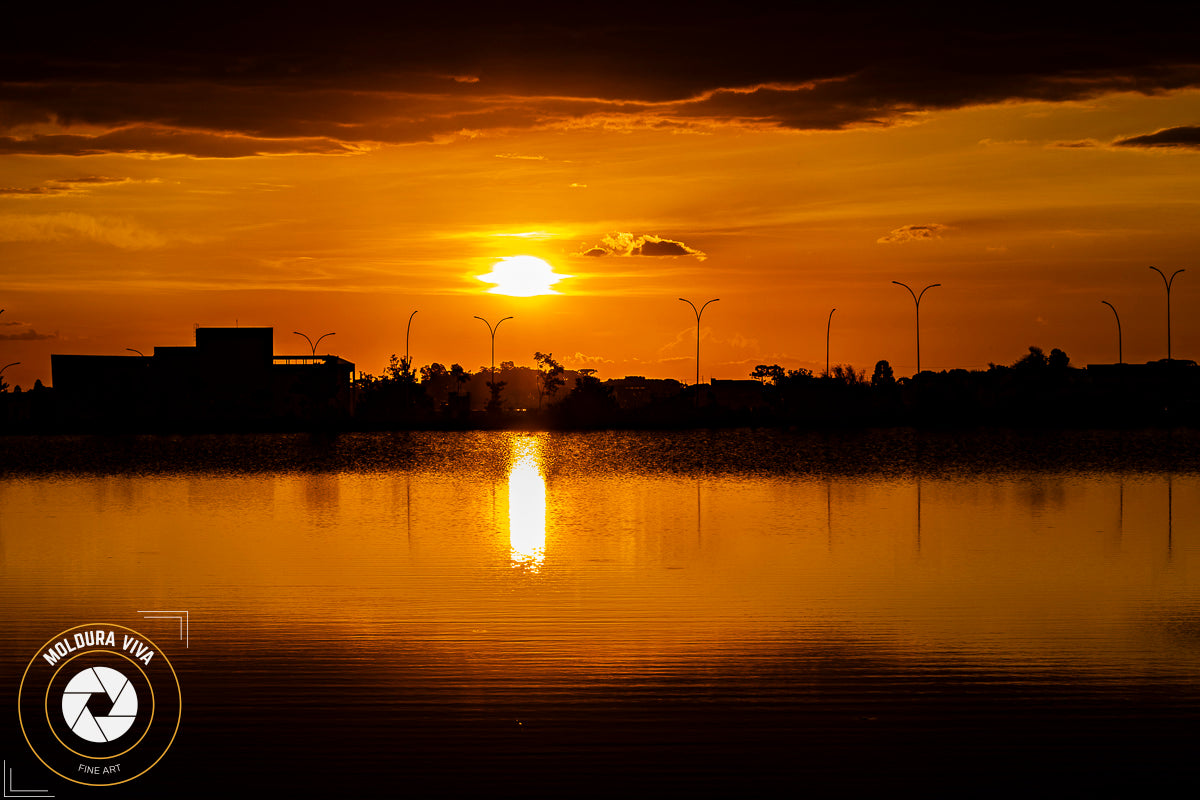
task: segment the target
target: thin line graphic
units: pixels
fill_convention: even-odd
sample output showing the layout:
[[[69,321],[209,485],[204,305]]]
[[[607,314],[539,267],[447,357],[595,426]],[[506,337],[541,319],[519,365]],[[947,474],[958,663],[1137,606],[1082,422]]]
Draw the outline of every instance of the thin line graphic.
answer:
[[[180,623],[180,639],[185,641],[185,648],[190,647],[190,622],[188,610],[171,611],[165,610],[151,610],[149,611],[138,611],[137,613],[144,615],[146,619],[177,619]],[[147,616],[149,615],[159,615],[157,616]]]
[[[12,769],[7,767],[7,763],[5,759],[1,764],[0,768],[3,772],[3,798],[11,798],[46,797],[51,798],[56,796],[48,793],[50,789],[18,789],[13,786]],[[16,794],[10,794],[11,791]]]

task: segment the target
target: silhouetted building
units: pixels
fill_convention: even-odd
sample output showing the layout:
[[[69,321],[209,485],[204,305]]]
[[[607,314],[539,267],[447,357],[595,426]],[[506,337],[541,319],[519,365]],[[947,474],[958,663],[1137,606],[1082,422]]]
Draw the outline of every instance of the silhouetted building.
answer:
[[[604,384],[612,388],[614,398],[621,409],[633,409],[640,408],[653,402],[680,395],[683,386],[675,379],[648,379],[642,376],[629,376],[619,379],[610,379]]]
[[[288,423],[333,421],[353,414],[352,375],[356,366],[335,356],[274,356],[273,328],[196,328],[196,346],[156,347],[152,356],[51,355],[53,386],[59,397],[59,408],[65,422],[141,427],[165,424],[183,426],[269,426]]]

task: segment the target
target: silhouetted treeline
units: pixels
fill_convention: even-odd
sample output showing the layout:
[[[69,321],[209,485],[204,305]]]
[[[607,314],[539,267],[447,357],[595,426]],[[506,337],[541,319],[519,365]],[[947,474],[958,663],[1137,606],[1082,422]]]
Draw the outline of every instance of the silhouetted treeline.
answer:
[[[417,369],[394,356],[383,375],[359,374],[353,384],[349,409],[308,418],[296,411],[309,406],[295,402],[274,418],[258,415],[240,425],[224,419],[218,423],[139,415],[107,419],[95,414],[80,417],[78,397],[70,401],[54,389],[0,394],[0,420],[5,431],[154,430],[416,429],[497,428],[652,428],[766,426],[813,428],[836,426],[992,426],[1114,427],[1169,425],[1200,426],[1200,368],[1190,361],[1072,366],[1066,352],[1033,348],[1009,365],[992,364],[985,370],[926,371],[897,379],[889,362],[879,361],[870,372],[839,364],[826,375],[761,364],[743,380],[719,380],[688,387],[674,380],[630,377],[601,381],[591,369],[566,370],[549,354],[535,354],[536,367],[517,367],[512,361],[473,370],[433,363]],[[296,384],[290,392],[304,392],[304,384]]]
[[[888,361],[878,361],[870,378],[850,367],[835,366],[827,376],[816,377],[804,370],[784,371],[773,365],[759,367],[751,374],[763,381],[765,424],[812,425],[1002,425],[1074,427],[1172,424],[1195,425],[1200,422],[1200,369],[1192,361],[1163,361],[1140,365],[1092,365],[1085,369],[1072,367],[1066,353],[1056,348],[1047,356],[1041,348],[1031,347],[1028,353],[1010,365],[990,364],[987,370],[924,371],[912,377],[896,379]]]

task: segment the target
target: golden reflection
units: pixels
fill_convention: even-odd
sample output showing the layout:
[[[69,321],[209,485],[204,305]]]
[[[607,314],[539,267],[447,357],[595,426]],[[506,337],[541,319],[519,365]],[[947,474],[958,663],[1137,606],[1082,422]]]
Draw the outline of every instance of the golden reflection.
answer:
[[[531,436],[524,436],[514,439],[512,460],[509,476],[509,514],[511,558],[514,566],[522,566],[537,572],[545,558],[545,536],[546,494],[545,481],[541,471],[541,444],[538,438]]]

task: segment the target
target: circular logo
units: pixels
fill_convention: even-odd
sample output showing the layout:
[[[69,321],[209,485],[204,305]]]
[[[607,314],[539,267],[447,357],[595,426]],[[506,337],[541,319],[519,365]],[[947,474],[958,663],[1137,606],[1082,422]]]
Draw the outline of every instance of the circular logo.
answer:
[[[104,666],[93,666],[78,673],[69,681],[62,695],[62,715],[73,733],[90,743],[108,743],[120,738],[132,727],[137,716],[137,694],[133,684],[118,670]]]
[[[68,780],[87,785],[116,785],[136,778],[159,762],[173,743],[181,717],[181,695],[176,674],[165,654],[145,636],[131,629],[105,622],[76,627],[60,633],[41,647],[28,664],[20,686],[18,712],[22,732],[37,757],[54,772]]]

